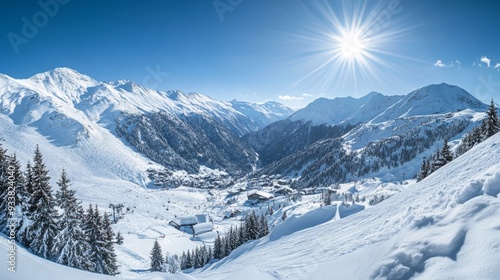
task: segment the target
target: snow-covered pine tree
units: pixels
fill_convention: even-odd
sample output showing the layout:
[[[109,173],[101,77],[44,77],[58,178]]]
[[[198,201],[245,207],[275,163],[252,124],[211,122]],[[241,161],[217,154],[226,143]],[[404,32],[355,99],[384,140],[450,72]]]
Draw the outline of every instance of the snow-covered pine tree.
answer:
[[[8,168],[9,164],[9,160],[6,154],[6,152],[0,144],[0,196],[2,199],[0,202],[0,232],[7,233],[7,219],[9,218],[8,207],[8,198],[9,179],[8,181],[9,173]]]
[[[449,139],[445,137],[443,146],[440,152],[441,156],[441,160],[442,159],[444,164],[443,165],[448,163],[452,161],[453,159],[453,154],[451,151],[448,143]]]
[[[33,176],[33,191],[30,197],[29,204],[31,208],[28,213],[28,218],[33,222],[27,227],[28,240],[30,249],[37,255],[50,260],[54,257],[53,246],[55,238],[58,233],[58,221],[59,217],[56,208],[56,202],[52,194],[52,189],[49,183],[50,178],[48,175],[48,171],[45,166],[41,152],[37,144],[34,159],[34,164],[32,168]]]
[[[207,258],[208,258],[206,262],[207,263],[211,263],[213,259],[213,252],[212,247],[209,246],[207,249]]]
[[[88,254],[88,259],[93,265],[90,270],[91,271],[103,274],[114,275],[118,274],[118,268],[116,264],[116,256],[112,244],[113,235],[110,226],[109,216],[101,217],[96,204],[94,209],[91,204],[90,204],[86,214],[84,216],[83,223],[83,227],[86,237],[86,241],[89,247]]]
[[[433,160],[431,164],[431,168],[430,169],[431,173],[437,170],[443,166],[444,164],[444,162],[441,156],[440,150],[437,150],[433,155]]]
[[[25,246],[29,248],[29,237],[28,232],[29,227],[27,227],[33,223],[30,219],[30,215],[33,208],[30,204],[30,198],[34,191],[33,185],[34,181],[33,169],[30,162],[28,161],[24,174],[24,186],[25,196],[24,200],[21,205],[21,220],[19,224],[19,228],[16,237],[16,241]]]
[[[229,255],[232,251],[230,237],[230,232],[226,232],[225,238],[222,240],[224,241],[223,246],[224,257]]]
[[[176,273],[181,272],[181,263],[178,256],[176,255],[174,255],[172,256],[167,253],[166,257],[167,271],[168,272],[173,274]]]
[[[27,204],[30,196],[25,187],[25,182],[24,175],[21,169],[21,166],[17,158],[16,154],[13,154],[10,158],[9,166],[11,167],[10,175],[12,175],[13,179],[12,183],[15,189],[15,212],[12,218],[17,219],[17,223],[16,234],[23,225],[23,221],[25,215],[23,211],[23,205]]]
[[[193,260],[190,250],[187,250],[187,252],[185,262],[186,269],[194,267],[193,266]]]
[[[185,252],[183,250],[183,252],[180,258],[180,269],[183,270],[187,269],[188,268],[187,265],[187,256]]]
[[[123,236],[122,236],[120,231],[118,231],[116,237],[116,244],[121,245],[122,245],[124,240]]]
[[[245,222],[245,227],[247,231],[247,236],[249,240],[254,240],[258,238],[259,230],[258,220],[256,215],[255,211],[252,211],[251,214],[247,215]]]
[[[425,178],[430,174],[430,165],[428,160],[424,158],[420,171],[417,176],[417,181],[420,181]]]
[[[92,264],[88,271],[102,273],[102,270],[99,265],[98,262],[99,255],[98,254],[100,244],[98,243],[99,228],[101,228],[100,214],[95,215],[94,209],[90,203],[86,212],[83,217],[82,228],[85,234],[85,241],[88,247],[87,256],[87,260]],[[99,219],[95,220],[97,216]]]
[[[75,197],[75,190],[69,189],[70,180],[68,179],[65,169],[62,170],[61,177],[57,183],[60,189],[56,193],[56,200],[59,207],[62,211],[60,222],[60,230],[58,235],[56,236],[54,244],[54,251],[56,254],[55,261],[58,263],[84,270],[88,270],[92,267],[87,258],[88,243],[86,243],[83,229],[81,228],[83,215],[83,209],[81,205]]]
[[[492,136],[500,131],[500,123],[496,110],[495,105],[493,100],[492,99],[488,110],[487,113],[486,127],[484,132],[485,138],[488,138]]]
[[[247,233],[246,228],[244,223],[241,223],[239,228],[238,229],[239,243],[238,247],[239,246],[243,244],[247,241],[248,241]]]
[[[101,235],[103,244],[102,257],[106,265],[106,270],[103,274],[114,275],[119,274],[116,257],[116,253],[114,252],[113,241],[115,235],[111,227],[110,216],[106,212],[103,217],[102,227],[101,231]]]
[[[150,254],[150,258],[151,270],[154,271],[163,271],[163,267],[164,261],[163,254],[160,246],[157,240],[155,240],[154,245]]]
[[[259,238],[266,236],[269,234],[269,227],[267,221],[267,220],[264,214],[263,213],[260,217],[259,222]]]
[[[221,235],[218,233],[214,243],[214,251],[213,256],[214,254],[214,259],[220,260],[221,259],[224,257],[223,253],[222,240]]]
[[[229,236],[229,243],[230,251],[232,251],[238,247],[239,245],[239,236],[237,230],[237,228],[235,228],[232,226],[230,227]]]
[[[195,247],[197,248],[194,251],[194,268],[199,268],[203,267],[204,264],[203,263],[204,256],[203,256],[200,248],[199,247]]]

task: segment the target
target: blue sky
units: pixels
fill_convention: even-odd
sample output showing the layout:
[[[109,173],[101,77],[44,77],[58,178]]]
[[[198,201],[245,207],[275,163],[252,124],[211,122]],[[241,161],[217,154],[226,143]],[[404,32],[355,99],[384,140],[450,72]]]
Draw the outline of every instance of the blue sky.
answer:
[[[178,89],[186,92],[197,91],[222,100],[236,99],[257,102],[275,100],[298,109],[319,97],[353,96],[360,97],[374,90],[388,95],[403,94],[428,84],[444,82],[461,86],[484,102],[494,99],[500,102],[500,20],[497,14],[500,9],[498,1],[385,0],[381,1],[231,0],[180,0],[150,1],[42,0],[38,1],[8,0],[0,2],[0,35],[0,72],[15,78],[25,78],[60,66],[69,67],[101,81],[127,79],[160,90]]]

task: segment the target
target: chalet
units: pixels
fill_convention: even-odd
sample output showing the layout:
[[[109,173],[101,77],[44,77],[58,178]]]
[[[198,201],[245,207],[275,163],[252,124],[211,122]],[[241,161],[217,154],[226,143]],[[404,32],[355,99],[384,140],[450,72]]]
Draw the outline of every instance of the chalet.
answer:
[[[187,216],[183,216],[174,218],[169,224],[177,229],[185,232],[191,234],[196,235],[210,231],[213,229],[212,220],[208,215],[204,215]],[[210,230],[206,229],[210,228]]]
[[[247,196],[248,200],[262,201],[266,201],[270,199],[274,198],[274,195],[266,192],[261,191],[257,191]]]
[[[199,235],[205,233],[210,232],[213,230],[213,226],[212,223],[208,222],[204,222],[206,223],[199,223],[195,225],[192,226],[192,230],[193,230],[192,234],[195,235]]]
[[[291,188],[287,186],[285,186],[283,187],[278,189],[273,193],[276,195],[285,195],[294,193],[295,191]]]
[[[183,228],[188,227],[192,227],[192,226],[197,224],[198,222],[196,216],[183,216],[179,217],[176,217],[168,224],[180,230]]]

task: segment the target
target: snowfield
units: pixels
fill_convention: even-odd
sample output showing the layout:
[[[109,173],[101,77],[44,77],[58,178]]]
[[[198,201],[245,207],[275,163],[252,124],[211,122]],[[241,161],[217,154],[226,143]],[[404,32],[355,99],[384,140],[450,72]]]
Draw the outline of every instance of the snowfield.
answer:
[[[319,225],[301,230],[270,242],[266,239],[237,250],[220,264],[216,264],[207,269],[190,274],[199,279],[493,279],[500,279],[500,200],[498,196],[500,187],[500,134],[497,134],[417,184],[381,203],[364,211],[340,220],[331,220]]]
[[[164,253],[194,247],[201,243],[165,225],[166,221],[153,218],[160,213],[158,209],[150,213],[139,211],[126,215],[114,228],[124,234],[125,244],[116,246],[122,273],[119,277],[141,279],[358,279],[500,279],[500,198],[500,134],[497,134],[437,171],[419,183],[408,186],[406,190],[396,191],[391,198],[358,213],[339,219],[341,208],[337,205],[319,207],[317,200],[305,197],[302,202],[284,207],[290,212],[288,219],[276,225],[269,236],[260,240],[248,242],[231,253],[228,257],[208,267],[184,274],[148,273],[149,255],[154,239],[158,238]],[[14,275],[5,268],[0,271],[1,279],[67,279],[69,274],[74,279],[112,279],[107,277],[74,270],[36,257],[19,247],[18,252],[18,271]],[[178,190],[147,192],[140,188],[146,198],[136,198],[135,202],[152,203],[141,207],[153,209],[155,203],[176,197],[177,212],[193,212],[187,208],[204,205],[202,194],[182,188]],[[224,208],[215,203],[211,207],[214,213],[222,213]],[[0,247],[4,253],[7,249],[6,240],[3,236]],[[221,230],[231,221],[216,221]],[[361,192],[374,190],[360,185]],[[274,216],[280,216],[283,209],[276,212]]]

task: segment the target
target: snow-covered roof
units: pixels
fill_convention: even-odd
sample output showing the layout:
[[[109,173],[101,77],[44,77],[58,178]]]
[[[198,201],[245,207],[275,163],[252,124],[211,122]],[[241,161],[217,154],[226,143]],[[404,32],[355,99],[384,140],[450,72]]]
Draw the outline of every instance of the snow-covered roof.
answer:
[[[194,234],[196,234],[196,235],[212,231],[213,227],[213,225],[212,224],[207,222],[208,223],[200,223],[193,226]]]
[[[190,225],[194,225],[198,223],[196,216],[181,216],[174,219],[174,221],[180,226]]]
[[[255,199],[269,199],[274,198],[274,195],[263,191],[257,191],[253,193],[249,195],[248,194],[248,198]]]

